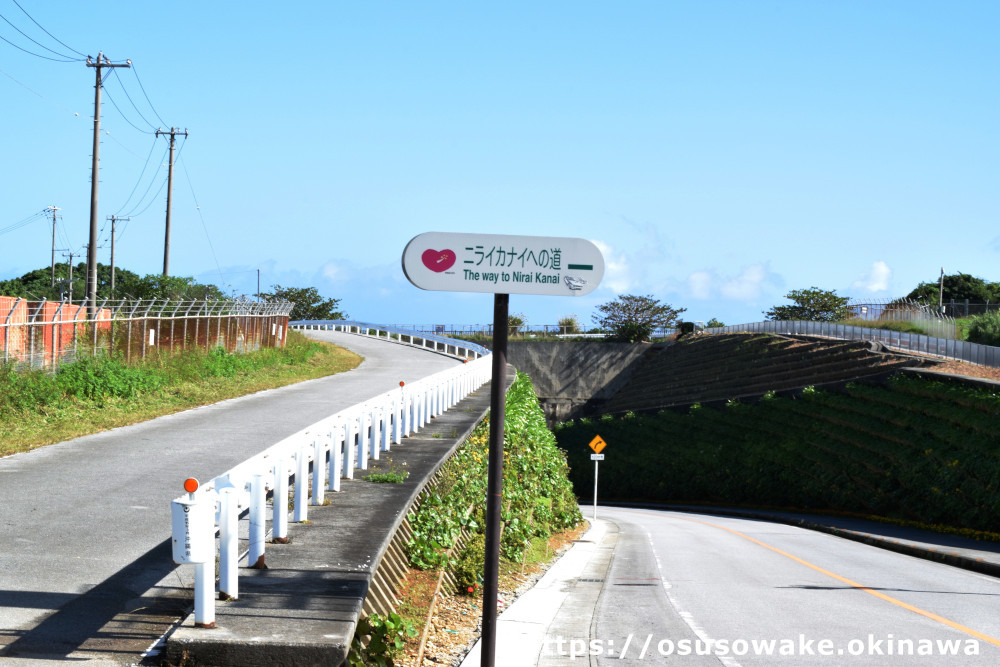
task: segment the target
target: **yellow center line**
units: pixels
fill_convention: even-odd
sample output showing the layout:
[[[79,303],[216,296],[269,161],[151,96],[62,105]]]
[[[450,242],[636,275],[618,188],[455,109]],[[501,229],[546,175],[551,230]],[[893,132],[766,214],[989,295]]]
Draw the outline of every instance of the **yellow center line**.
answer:
[[[1000,646],[1000,639],[982,633],[933,613],[914,606],[841,576],[782,550],[740,532],[724,526],[705,521],[681,517],[675,517],[683,520],[703,524],[724,530],[786,557],[827,576],[905,609],[923,616],[942,624],[994,645]],[[648,512],[643,513],[654,514]]]

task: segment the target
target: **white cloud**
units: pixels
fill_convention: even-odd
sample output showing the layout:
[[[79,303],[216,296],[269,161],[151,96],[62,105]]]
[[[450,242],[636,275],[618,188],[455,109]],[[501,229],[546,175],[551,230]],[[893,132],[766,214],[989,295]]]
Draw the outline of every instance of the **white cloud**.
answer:
[[[707,299],[711,298],[713,291],[713,285],[715,278],[712,273],[705,271],[698,271],[688,276],[688,283],[692,296],[697,299]]]
[[[888,265],[883,261],[877,261],[872,264],[871,269],[852,284],[852,287],[865,289],[871,292],[886,291],[889,286],[889,281],[892,275],[892,271]]]
[[[627,293],[631,285],[629,273],[629,264],[624,253],[616,253],[610,245],[598,240],[591,240],[597,246],[604,258],[605,266],[605,272],[601,287],[607,287],[618,294]]]
[[[767,288],[779,287],[783,282],[780,276],[770,271],[768,262],[744,266],[736,276],[721,275],[717,270],[699,270],[689,275],[687,279],[688,287],[693,298],[705,300],[719,297],[735,301],[754,302],[759,299]]]
[[[324,265],[322,269],[322,273],[323,277],[331,281],[336,281],[341,272],[341,271],[337,265],[330,263]]]
[[[756,264],[745,268],[734,278],[727,280],[721,285],[720,290],[724,297],[735,300],[752,301],[758,298],[761,294],[763,285],[770,281],[767,267],[763,264]]]

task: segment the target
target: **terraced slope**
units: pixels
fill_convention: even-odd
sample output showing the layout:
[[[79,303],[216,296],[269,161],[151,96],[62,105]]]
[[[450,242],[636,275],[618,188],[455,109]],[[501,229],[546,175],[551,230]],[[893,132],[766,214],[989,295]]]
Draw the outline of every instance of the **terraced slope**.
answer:
[[[680,340],[655,354],[639,368],[624,387],[610,399],[602,412],[609,413],[652,410],[677,405],[759,396],[769,391],[781,391],[853,380],[885,374],[907,366],[920,366],[923,362],[915,358],[874,351],[869,343],[818,340],[759,334],[696,335]]]

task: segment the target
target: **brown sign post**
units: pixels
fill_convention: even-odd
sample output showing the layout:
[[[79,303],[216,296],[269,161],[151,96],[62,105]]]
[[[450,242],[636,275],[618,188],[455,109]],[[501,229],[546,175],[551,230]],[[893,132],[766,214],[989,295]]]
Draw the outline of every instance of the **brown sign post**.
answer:
[[[412,238],[404,250],[402,260],[403,271],[409,281],[421,289],[432,290],[494,293],[494,302],[490,433],[488,463],[481,666],[495,666],[496,627],[501,526],[501,512],[509,297],[511,293],[562,296],[581,296],[594,290],[603,278],[604,262],[599,248],[585,239],[527,236],[429,232]]]

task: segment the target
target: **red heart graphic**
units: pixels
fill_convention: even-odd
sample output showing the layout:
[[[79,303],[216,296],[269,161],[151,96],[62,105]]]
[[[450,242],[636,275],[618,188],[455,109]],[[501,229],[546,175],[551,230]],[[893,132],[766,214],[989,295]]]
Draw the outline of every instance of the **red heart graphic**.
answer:
[[[456,260],[456,255],[454,251],[448,249],[442,250],[438,250],[428,249],[422,253],[422,263],[429,269],[435,272],[443,272],[452,267]]]

